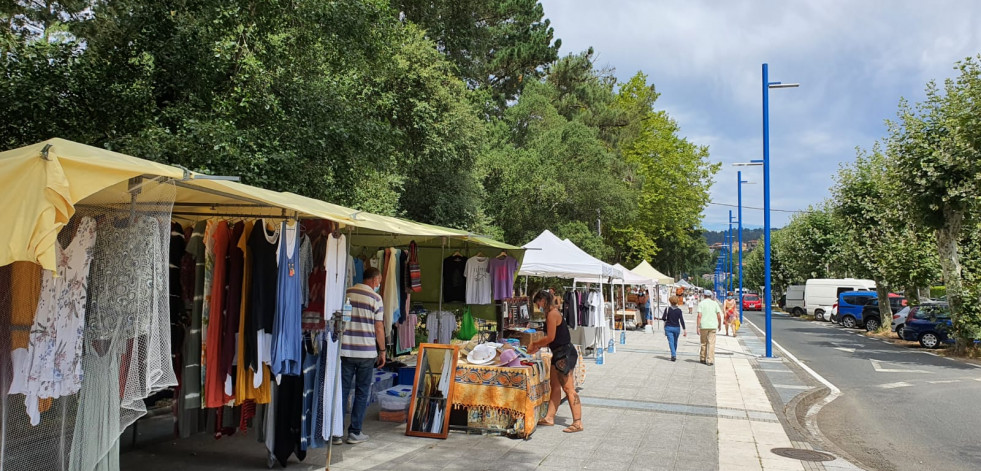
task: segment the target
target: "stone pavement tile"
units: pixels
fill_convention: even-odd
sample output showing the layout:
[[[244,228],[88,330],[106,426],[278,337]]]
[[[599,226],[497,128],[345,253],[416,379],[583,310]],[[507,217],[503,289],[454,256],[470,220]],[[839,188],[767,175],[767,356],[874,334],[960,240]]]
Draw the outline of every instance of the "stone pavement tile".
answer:
[[[723,470],[727,469],[731,466],[759,466],[759,457],[754,443],[721,442],[719,449],[719,462]]]
[[[776,456],[771,454],[775,458],[762,458],[761,461],[764,470],[769,471],[771,470],[776,471],[803,471],[804,467],[799,460],[793,460]]]
[[[549,456],[541,462],[541,466],[546,467],[555,467],[569,469],[578,469],[583,467],[583,465],[589,460],[586,458],[577,458],[566,456],[559,454],[554,454]]]

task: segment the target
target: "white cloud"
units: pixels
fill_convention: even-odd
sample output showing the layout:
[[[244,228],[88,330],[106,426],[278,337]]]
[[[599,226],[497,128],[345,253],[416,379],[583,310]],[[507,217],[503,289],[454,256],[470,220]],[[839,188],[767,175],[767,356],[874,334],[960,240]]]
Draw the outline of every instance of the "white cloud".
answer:
[[[544,0],[544,9],[563,42],[563,54],[595,47],[598,67],[615,67],[621,80],[643,70],[662,95],[657,106],[668,111],[681,127],[682,133],[695,143],[709,145],[712,159],[724,164],[711,191],[713,202],[736,203],[736,170],[730,163],[761,158],[761,63],[770,62],[770,80],[801,82],[801,88],[771,91],[772,208],[799,210],[825,199],[840,162],[853,160],[855,146],[869,147],[886,132],[882,120],[893,117],[900,97],[919,100],[926,81],[952,76],[954,62],[981,52],[981,1],[885,1],[812,0],[779,3],[751,1]],[[709,206],[704,221],[708,227],[724,223],[728,215],[727,207]],[[744,186],[744,203],[761,207],[762,185]],[[747,222],[762,221],[761,211],[750,210],[744,215]],[[774,227],[789,221],[788,213],[773,213]],[[762,181],[759,169],[743,168],[751,180]]]

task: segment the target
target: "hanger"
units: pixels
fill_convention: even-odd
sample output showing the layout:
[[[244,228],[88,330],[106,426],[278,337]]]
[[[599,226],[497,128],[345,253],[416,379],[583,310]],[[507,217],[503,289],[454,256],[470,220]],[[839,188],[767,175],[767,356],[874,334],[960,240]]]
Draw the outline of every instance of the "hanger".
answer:
[[[507,252],[508,251],[502,251],[496,258],[500,259],[505,258],[509,256]]]
[[[457,250],[451,254],[451,257],[458,257],[462,256],[461,252],[458,250]]]
[[[478,251],[476,255],[474,256],[479,257],[485,257],[483,253],[481,252],[483,251]]]

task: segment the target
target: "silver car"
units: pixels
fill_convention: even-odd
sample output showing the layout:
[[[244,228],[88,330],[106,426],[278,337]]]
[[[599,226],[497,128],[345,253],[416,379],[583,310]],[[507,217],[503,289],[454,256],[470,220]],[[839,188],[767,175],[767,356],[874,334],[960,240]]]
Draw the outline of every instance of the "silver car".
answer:
[[[892,330],[897,334],[900,339],[903,339],[903,331],[905,327],[905,322],[910,311],[910,306],[906,306],[898,312],[893,314],[893,317],[891,326]]]

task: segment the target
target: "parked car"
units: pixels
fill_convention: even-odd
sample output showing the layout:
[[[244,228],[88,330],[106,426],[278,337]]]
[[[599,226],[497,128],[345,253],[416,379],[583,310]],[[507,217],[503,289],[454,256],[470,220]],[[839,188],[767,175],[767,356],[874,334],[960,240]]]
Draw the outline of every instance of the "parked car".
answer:
[[[763,304],[761,299],[758,295],[754,294],[745,294],[742,299],[743,309],[748,310],[758,311],[763,309]]]
[[[872,300],[877,298],[877,293],[874,291],[847,291],[839,294],[837,319],[839,324],[847,328],[855,328],[864,325],[862,321],[862,308]]]
[[[805,314],[804,302],[805,292],[805,286],[801,285],[793,285],[787,288],[785,295],[785,299],[783,309],[792,315],[798,317]]]
[[[909,311],[903,331],[903,339],[911,341],[918,341],[924,348],[937,348],[944,343],[953,343],[953,340],[948,338],[947,332],[951,324],[949,305],[945,302],[931,302],[912,307]]]
[[[896,332],[897,336],[901,339],[903,339],[903,332],[905,328],[905,323],[909,313],[911,307],[908,305],[898,312],[894,313],[891,328],[892,326],[892,331]]]
[[[839,279],[816,279],[808,279],[805,284],[804,297],[804,313],[813,313],[813,309],[822,306],[829,306],[836,302],[840,302],[840,296],[842,292],[861,291],[875,291],[875,283],[871,280],[849,278]],[[839,306],[840,311],[843,306]],[[859,311],[856,315],[860,315]]]
[[[830,306],[819,306],[814,309],[814,319],[822,321],[830,321],[832,314],[834,310],[834,305]]]
[[[828,317],[828,321],[835,323],[839,322],[838,321],[838,302],[835,302],[831,307],[830,315]]]
[[[860,322],[863,323],[867,331],[873,331],[878,330],[882,322],[881,318],[879,301],[877,298],[869,301],[862,309],[861,314],[862,318]],[[897,312],[905,307],[907,302],[905,297],[894,293],[889,293],[889,301],[892,312]]]

